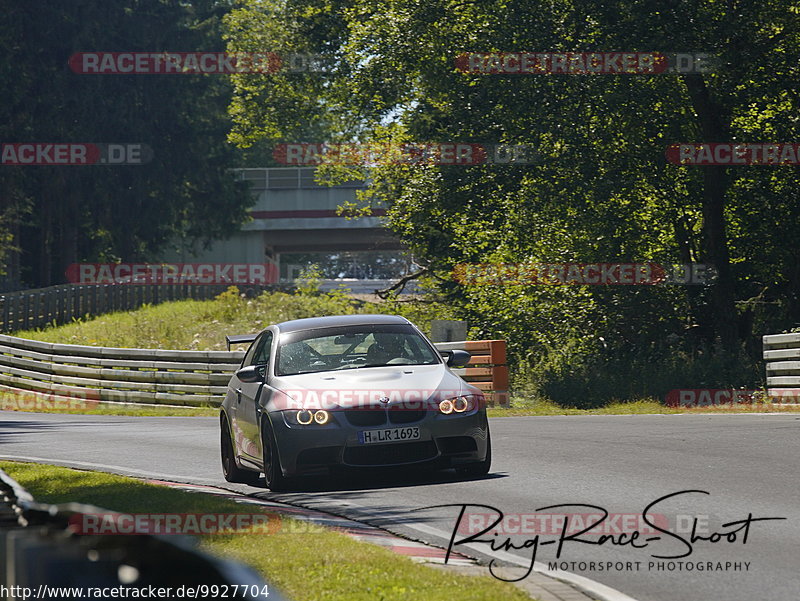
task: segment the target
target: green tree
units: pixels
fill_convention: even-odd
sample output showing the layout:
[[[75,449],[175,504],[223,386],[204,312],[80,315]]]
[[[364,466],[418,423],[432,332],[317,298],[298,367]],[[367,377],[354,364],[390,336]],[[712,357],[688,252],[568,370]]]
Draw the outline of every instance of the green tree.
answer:
[[[278,27],[297,45],[319,49],[337,58],[340,72],[319,81],[255,78],[236,88],[234,139],[241,144],[280,138],[302,130],[304,121],[337,116],[332,133],[342,138],[534,144],[543,158],[536,166],[419,167],[388,165],[371,168],[369,193],[390,205],[390,224],[433,275],[443,293],[485,335],[508,337],[517,357],[566,379],[584,371],[586,384],[614,364],[625,395],[653,392],[653,378],[640,373],[647,364],[667,365],[669,386],[684,376],[686,385],[754,383],[758,334],[797,324],[800,287],[799,243],[791,234],[800,218],[796,169],[789,167],[684,167],[666,162],[665,147],[676,142],[790,142],[797,138],[798,8],[778,2],[677,1],[658,6],[643,0],[623,3],[592,0],[456,2],[444,0],[354,0],[346,4],[299,1],[276,3],[281,9],[252,20],[247,12],[239,13],[228,43],[257,39]],[[715,264],[720,279],[712,287],[489,287],[457,285],[449,273],[460,262],[632,262],[646,260],[670,263],[697,261]],[[712,73],[680,75],[483,75],[458,72],[454,58],[464,52],[611,51],[710,52],[720,59]],[[280,112],[283,101],[301,98],[303,109]],[[749,371],[740,369],[742,345],[750,352]],[[706,371],[682,367],[695,359]],[[248,11],[258,10],[260,2],[245,2]],[[259,100],[268,96],[268,111]],[[326,36],[334,22],[336,35]]]
[[[152,162],[132,166],[2,167],[4,179],[13,182],[6,195],[17,213],[25,209],[24,219],[17,217],[13,245],[20,247],[21,278],[32,286],[64,282],[66,265],[81,261],[145,260],[156,258],[170,241],[182,238],[206,242],[233,232],[245,218],[250,195],[228,170],[236,165],[238,154],[225,140],[230,124],[225,110],[231,94],[228,81],[221,75],[78,75],[69,69],[68,60],[73,53],[91,51],[183,51],[224,50],[220,32],[221,18],[230,7],[227,2],[160,0],[87,1],[74,5],[48,0],[27,3],[1,2],[5,18],[0,43],[5,51],[2,79],[9,92],[2,109],[9,118],[1,124],[3,142],[97,142],[144,143],[154,150]]]

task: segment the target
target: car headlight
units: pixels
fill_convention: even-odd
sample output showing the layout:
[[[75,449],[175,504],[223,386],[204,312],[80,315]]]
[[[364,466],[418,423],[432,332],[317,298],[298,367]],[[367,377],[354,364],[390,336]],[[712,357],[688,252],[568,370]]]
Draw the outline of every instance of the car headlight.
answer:
[[[466,397],[461,397],[456,398],[453,402],[454,410],[457,413],[462,413],[467,411],[471,408],[471,404],[470,400]]]
[[[302,426],[308,426],[313,424],[324,425],[331,421],[331,417],[328,411],[322,410],[293,410],[285,412],[286,420],[291,425],[295,424]]]
[[[470,395],[464,395],[443,400],[439,402],[438,407],[439,412],[445,415],[449,415],[455,413],[465,413],[471,411],[477,407],[477,401]]]

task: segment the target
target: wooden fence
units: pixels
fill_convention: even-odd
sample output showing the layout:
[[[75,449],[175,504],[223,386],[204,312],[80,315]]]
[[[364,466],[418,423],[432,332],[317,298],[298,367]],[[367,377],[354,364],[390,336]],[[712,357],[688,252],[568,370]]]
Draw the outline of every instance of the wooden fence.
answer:
[[[434,343],[439,350],[467,350],[472,356],[470,361],[466,368],[453,369],[453,371],[485,393],[487,401],[490,405],[507,405],[509,400],[508,393],[508,372],[506,364],[506,340],[487,340],[483,341],[467,341],[440,343]]]
[[[792,333],[790,334],[767,335],[763,336],[763,357],[766,362],[767,393],[770,398],[779,399],[784,402],[800,402],[800,333]]]
[[[80,408],[89,407],[98,402],[113,402],[193,406],[218,405],[222,402],[230,376],[239,367],[245,351],[202,351],[113,348],[47,343],[0,334],[0,408],[34,409],[36,405]],[[485,392],[489,404],[507,404],[508,375],[505,363],[505,340],[436,343],[438,350],[463,349],[473,353],[469,366],[454,371]]]
[[[0,333],[43,327],[47,325],[68,323],[73,320],[115,311],[133,310],[145,304],[156,304],[168,301],[186,299],[210,299],[225,291],[229,284],[124,284],[78,285],[69,284],[58,286],[0,294]],[[252,296],[265,290],[294,289],[292,285],[239,285],[240,289]]]

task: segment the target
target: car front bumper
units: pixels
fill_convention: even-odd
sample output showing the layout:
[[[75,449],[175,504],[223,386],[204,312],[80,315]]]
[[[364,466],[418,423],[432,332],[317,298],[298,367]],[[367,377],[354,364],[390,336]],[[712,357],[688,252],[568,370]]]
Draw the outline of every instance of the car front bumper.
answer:
[[[385,422],[381,424],[359,425],[359,419],[352,418],[343,411],[332,411],[330,422],[322,426],[315,424],[300,426],[288,422],[280,411],[270,413],[282,468],[286,476],[317,472],[334,466],[365,467],[401,466],[423,463],[437,463],[443,467],[455,466],[479,462],[485,459],[488,446],[488,422],[485,411],[481,409],[462,415],[443,415],[430,410],[421,419],[402,423]],[[419,439],[398,442],[365,444],[359,441],[359,432],[384,430],[392,428],[419,428]]]

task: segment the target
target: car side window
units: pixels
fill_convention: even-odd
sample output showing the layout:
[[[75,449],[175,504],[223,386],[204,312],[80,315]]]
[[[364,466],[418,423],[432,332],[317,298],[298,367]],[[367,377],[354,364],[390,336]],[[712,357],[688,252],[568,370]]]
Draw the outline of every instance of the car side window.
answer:
[[[265,334],[262,334],[252,343],[245,355],[242,362],[242,368],[253,364],[253,358],[263,339]]]
[[[251,365],[265,365],[269,363],[271,349],[271,345],[273,337],[272,332],[265,332],[262,336],[259,342],[253,357]]]

